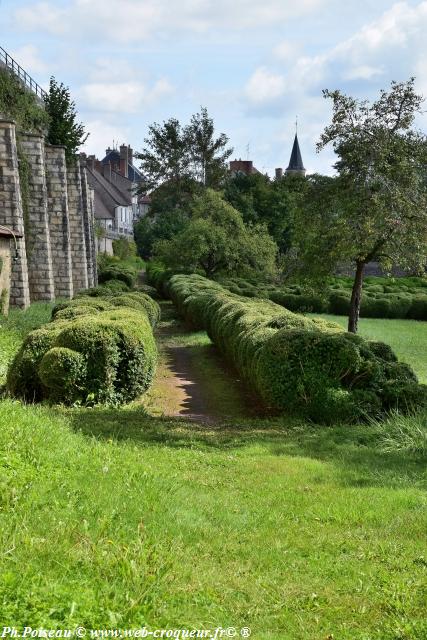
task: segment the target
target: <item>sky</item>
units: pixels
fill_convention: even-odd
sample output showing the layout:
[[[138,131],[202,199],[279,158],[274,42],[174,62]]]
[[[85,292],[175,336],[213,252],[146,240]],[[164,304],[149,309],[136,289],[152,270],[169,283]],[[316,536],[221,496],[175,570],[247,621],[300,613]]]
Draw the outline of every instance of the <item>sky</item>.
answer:
[[[184,124],[204,105],[214,120],[217,132],[226,133],[234,150],[232,158],[251,159],[258,170],[274,175],[274,168],[288,165],[298,117],[298,135],[303,159],[307,172],[333,173],[334,154],[328,148],[316,153],[316,143],[331,118],[331,103],[322,96],[322,89],[337,89],[360,99],[374,99],[395,80],[402,82],[415,75],[417,90],[427,96],[427,1],[342,0],[86,0],[0,0],[0,45],[46,89],[51,75],[69,87],[81,120],[90,134],[83,150],[103,158],[106,147],[125,143],[141,151],[150,124],[176,117]],[[421,114],[416,124],[426,132],[426,115]]]

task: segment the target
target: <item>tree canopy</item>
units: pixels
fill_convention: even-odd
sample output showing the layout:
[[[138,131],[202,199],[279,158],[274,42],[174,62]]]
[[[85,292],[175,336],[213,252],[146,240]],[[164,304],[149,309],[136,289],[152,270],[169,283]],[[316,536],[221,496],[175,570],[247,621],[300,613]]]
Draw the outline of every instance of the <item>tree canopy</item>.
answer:
[[[194,182],[203,185],[217,188],[225,176],[227,169],[227,160],[233,149],[227,149],[228,139],[223,132],[215,139],[214,123],[205,108],[201,108],[200,113],[192,115],[190,125],[183,125],[175,118],[171,118],[161,124],[155,123],[149,126],[149,132],[145,142],[145,148],[136,155],[141,161],[141,169],[145,177],[144,190],[153,190],[168,182],[172,184],[179,202],[182,191],[188,190],[188,185]]]
[[[54,77],[50,77],[50,82],[49,91],[45,99],[45,104],[46,110],[49,116],[49,126],[47,135],[47,139],[50,144],[59,145],[64,145],[66,156],[68,162],[73,162],[79,149],[86,140],[89,134],[85,133],[85,129],[83,124],[77,122],[77,113],[75,104],[71,99],[69,89],[62,83],[58,84]]]
[[[416,93],[413,77],[406,82],[392,82],[389,92],[382,90],[376,102],[359,101],[338,91],[324,91],[325,98],[332,100],[332,123],[325,128],[318,145],[318,151],[331,143],[338,157],[335,167],[338,173],[335,180],[319,178],[313,179],[296,223],[296,237],[301,256],[309,263],[313,255],[313,246],[318,256],[318,269],[334,268],[339,262],[352,262],[355,268],[355,275],[349,320],[349,331],[357,331],[364,271],[366,263],[377,260],[388,270],[393,264],[415,270],[425,267],[427,254],[427,196],[425,170],[427,162],[427,146],[425,136],[413,128],[415,116],[420,110],[423,98]]]
[[[220,273],[242,274],[262,272],[264,276],[272,276],[275,271],[275,263],[277,252],[277,246],[263,227],[246,227],[240,214],[216,192],[208,188],[203,194],[195,198],[192,208],[192,216],[188,224],[172,239],[158,241],[154,247],[154,255],[169,267],[180,270],[191,271],[202,271],[208,278]]]

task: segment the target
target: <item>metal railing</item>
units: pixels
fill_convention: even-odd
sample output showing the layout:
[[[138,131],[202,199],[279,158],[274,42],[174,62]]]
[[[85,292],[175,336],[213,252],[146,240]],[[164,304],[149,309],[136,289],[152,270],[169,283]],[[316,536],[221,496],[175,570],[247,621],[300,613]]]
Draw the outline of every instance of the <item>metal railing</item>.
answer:
[[[0,46],[0,63],[3,63],[7,68],[11,70],[13,74],[19,78],[24,84],[28,88],[38,97],[42,100],[47,96],[46,92],[4,49]]]

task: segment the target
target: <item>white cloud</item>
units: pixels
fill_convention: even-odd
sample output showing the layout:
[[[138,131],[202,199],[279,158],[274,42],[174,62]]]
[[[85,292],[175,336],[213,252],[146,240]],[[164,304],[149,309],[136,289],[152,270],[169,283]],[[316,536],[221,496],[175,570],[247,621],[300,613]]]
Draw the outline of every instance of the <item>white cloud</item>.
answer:
[[[23,69],[32,74],[37,73],[44,73],[50,69],[51,69],[51,65],[47,65],[40,57],[39,50],[33,45],[29,44],[13,50],[9,53]]]
[[[295,60],[299,54],[298,49],[294,43],[287,41],[283,41],[277,45],[274,51],[275,56],[281,60],[287,62],[291,61],[295,61]]]
[[[384,71],[384,67],[382,66],[377,67],[368,65],[361,65],[350,69],[343,74],[344,79],[351,80],[361,79],[368,80],[378,75],[382,75]]]
[[[104,157],[106,147],[112,147],[114,143],[127,143],[130,139],[130,132],[129,128],[106,123],[104,118],[103,120],[96,120],[85,122],[85,128],[90,134],[82,149],[86,153],[89,155],[93,154],[100,158]]]
[[[162,34],[175,31],[205,33],[212,29],[219,28],[234,29],[259,28],[271,25],[282,24],[295,17],[309,13],[324,4],[325,0],[299,0],[299,2],[285,2],[281,0],[265,0],[261,3],[254,0],[236,0],[232,3],[228,0],[183,0],[171,4],[168,0],[120,0],[119,4],[116,0],[69,0],[65,6],[60,8],[52,2],[45,2],[32,3],[17,10],[15,16],[21,27],[33,30],[45,31],[55,34],[67,32],[82,36],[90,32],[98,37],[125,42],[138,42],[158,33]]]
[[[262,75],[258,68],[249,80],[245,88],[246,97],[258,112],[261,104],[268,108],[278,96],[286,97],[287,104],[309,95],[319,95],[322,88],[326,87],[333,88],[338,87],[347,81],[361,80],[377,84],[378,77],[405,79],[410,75],[408,68],[419,76],[419,84],[427,87],[427,68],[424,61],[427,55],[427,41],[424,36],[427,29],[427,0],[414,7],[405,2],[399,2],[394,5],[375,21],[363,27],[348,39],[317,55],[296,58],[278,72],[275,67],[271,69],[262,67]],[[287,55],[289,45],[287,41],[278,46],[273,50],[274,56]],[[255,82],[261,74],[261,79],[265,78],[265,91],[258,97]],[[267,99],[269,78],[271,78],[272,100]]]
[[[252,104],[259,105],[266,104],[270,104],[275,101],[284,94],[285,88],[285,78],[281,75],[270,72],[266,68],[262,67],[255,71],[247,83],[245,90],[246,95]]]
[[[146,106],[151,105],[161,98],[171,93],[173,89],[170,83],[165,79],[159,79],[150,88],[142,83],[134,81],[116,82],[99,82],[89,83],[81,87],[78,93],[84,104],[87,108],[102,111],[122,113],[134,113]]]

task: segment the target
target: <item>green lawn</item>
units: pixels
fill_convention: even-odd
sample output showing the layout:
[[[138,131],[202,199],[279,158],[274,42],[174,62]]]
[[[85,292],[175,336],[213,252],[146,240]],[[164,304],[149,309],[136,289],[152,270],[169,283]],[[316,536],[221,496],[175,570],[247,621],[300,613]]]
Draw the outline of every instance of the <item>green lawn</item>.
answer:
[[[314,427],[289,418],[246,417],[243,405],[251,396],[240,396],[235,380],[222,368],[205,334],[186,331],[172,319],[172,331],[163,339],[166,345],[186,345],[204,370],[201,383],[215,398],[230,388],[232,400],[227,403],[228,420],[213,424],[201,424],[171,417],[152,417],[140,402],[121,409],[65,409],[26,406],[6,399],[0,403],[0,525],[1,529],[0,606],[2,624],[59,627],[126,628],[147,625],[155,628],[182,628],[251,627],[253,638],[273,640],[424,640],[427,636],[425,612],[426,592],[426,415],[407,419],[394,417],[385,425]],[[1,345],[11,330],[10,326],[0,334]],[[150,412],[156,397],[155,389],[148,405]]]

